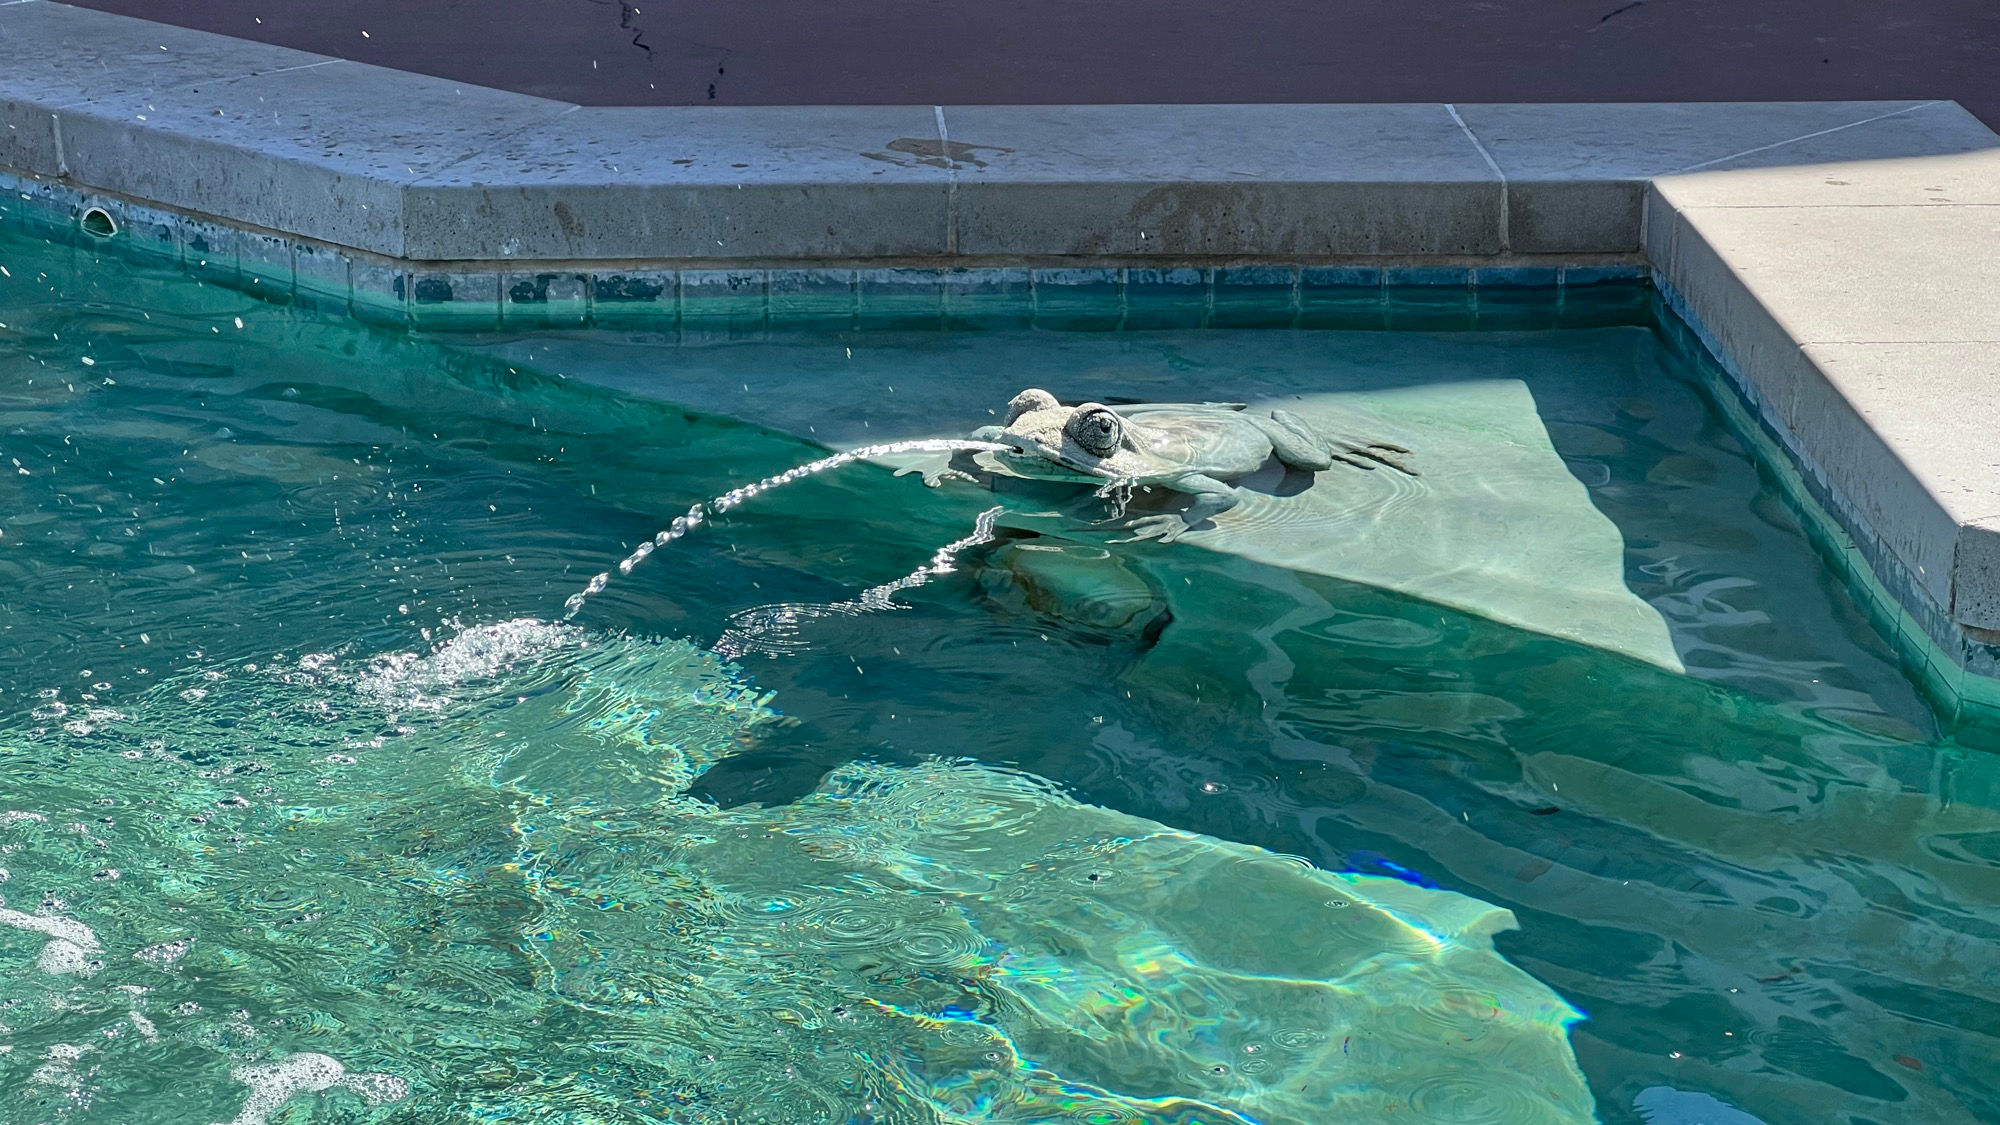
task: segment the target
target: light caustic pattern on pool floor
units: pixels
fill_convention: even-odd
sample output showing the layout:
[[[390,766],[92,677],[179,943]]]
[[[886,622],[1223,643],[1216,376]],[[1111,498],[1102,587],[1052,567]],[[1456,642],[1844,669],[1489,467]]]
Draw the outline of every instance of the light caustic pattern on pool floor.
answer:
[[[1489,946],[1512,916],[1467,898],[1382,877],[1326,875],[1306,864],[1076,803],[1028,776],[962,763],[845,766],[793,805],[725,810],[680,795],[693,776],[779,719],[711,658],[681,643],[614,640],[528,620],[467,629],[428,653],[401,653],[353,670],[331,653],[168,681],[116,713],[0,735],[14,780],[57,813],[1,812],[0,843],[28,886],[77,888],[2,914],[7,1049],[33,1117],[157,1121],[164,1096],[183,1118],[258,1122],[305,1094],[528,1120],[1306,1122],[1325,1112],[1422,1112],[1426,1120],[1587,1121],[1590,1102],[1564,1036],[1572,1009]]]
[[[1409,1119],[1667,1121],[1742,1111],[1769,1125],[2000,1120],[2000,760],[1942,742],[1913,689],[1713,416],[1642,327],[1532,334],[876,332],[678,346],[640,335],[442,346],[0,235],[0,920],[0,1122],[639,1121],[1322,1120],[1311,1106],[1396,1101]],[[1253,392],[1505,379],[1623,544],[1627,596],[1664,622],[1685,673],[1405,594],[1189,544],[1127,544],[1088,489],[921,484],[866,464],[801,479],[719,516],[601,591],[572,625],[552,624],[567,598],[697,503],[856,445],[969,431],[1030,381],[1074,399],[1188,401],[1201,383]],[[815,394],[807,427],[754,408]]]

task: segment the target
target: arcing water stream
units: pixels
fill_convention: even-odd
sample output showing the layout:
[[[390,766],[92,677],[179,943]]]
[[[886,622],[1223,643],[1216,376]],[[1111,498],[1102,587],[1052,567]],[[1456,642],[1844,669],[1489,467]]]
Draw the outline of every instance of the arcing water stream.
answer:
[[[778,603],[740,611],[730,616],[731,625],[714,647],[716,652],[728,659],[738,659],[752,651],[773,657],[800,648],[794,638],[802,621],[835,616],[854,616],[899,608],[892,595],[927,584],[931,579],[953,572],[959,552],[993,541],[994,523],[1003,508],[997,505],[979,514],[971,533],[940,548],[928,562],[902,577],[867,589],[855,598],[833,603]]]
[[[835,454],[733,490],[704,503],[694,504],[684,516],[676,517],[669,526],[635,548],[616,568],[619,575],[627,574],[660,547],[667,545],[704,521],[708,516],[722,514],[763,492],[821,472],[872,457],[911,453],[944,453],[964,451],[1002,451],[1008,447],[990,442],[962,439],[916,439],[867,446]],[[590,598],[605,589],[612,577],[610,570],[593,576],[583,589],[566,600],[564,620],[572,620]]]

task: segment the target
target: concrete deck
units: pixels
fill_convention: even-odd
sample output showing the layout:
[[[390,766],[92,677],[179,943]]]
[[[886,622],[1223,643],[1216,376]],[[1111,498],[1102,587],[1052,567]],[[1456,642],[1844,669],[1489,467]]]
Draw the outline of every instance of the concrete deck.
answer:
[[[70,221],[92,201],[124,219],[126,234],[235,285],[350,298],[357,313],[427,323],[582,323],[604,309],[776,308],[781,300],[842,306],[870,287],[941,308],[953,286],[1168,288],[1191,284],[1206,308],[1224,278],[1260,285],[1302,309],[1312,285],[1422,281],[1451,288],[1566,277],[1577,267],[1645,265],[1710,346],[1849,537],[1844,541],[1896,602],[1940,696],[2000,699],[2000,296],[2000,139],[1951,101],[1573,105],[910,106],[787,108],[588,108],[34,0],[0,3],[0,167],[12,171],[26,209]]]

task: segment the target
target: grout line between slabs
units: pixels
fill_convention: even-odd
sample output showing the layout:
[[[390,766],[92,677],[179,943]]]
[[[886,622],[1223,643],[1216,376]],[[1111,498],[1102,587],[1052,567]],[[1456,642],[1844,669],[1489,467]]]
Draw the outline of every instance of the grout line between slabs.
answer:
[[[932,105],[940,143],[940,153],[947,178],[945,249],[947,255],[956,256],[958,249],[958,221],[956,196],[958,183],[957,162],[952,158],[951,147],[943,105]]]
[[[1931,101],[1917,105],[1772,143],[1690,165],[1665,174],[1670,175],[1684,174],[1758,153],[1847,130],[1875,122],[1924,110],[1944,103],[1940,101]]]
[[[338,63],[351,61],[337,58],[324,58],[318,61],[277,68],[269,71],[259,71],[225,80],[232,81],[241,78],[260,77],[270,75],[287,73],[323,67]]]
[[[190,90],[199,85],[229,84],[267,76],[313,69],[350,61],[336,58],[323,58],[317,61],[265,70],[252,70],[244,73],[214,75],[146,89],[139,95],[143,97],[155,97],[161,94]],[[59,102],[52,108],[59,110],[92,111],[97,100],[90,94],[70,100]],[[100,61],[100,66],[106,73],[110,73],[110,66]]]
[[[1499,180],[1500,190],[1499,225],[1499,242],[1502,253],[1511,251],[1509,203],[1510,190],[1507,179],[1497,162],[1459,113],[1454,103],[1444,103],[1444,107],[1482,157],[1489,168]]]

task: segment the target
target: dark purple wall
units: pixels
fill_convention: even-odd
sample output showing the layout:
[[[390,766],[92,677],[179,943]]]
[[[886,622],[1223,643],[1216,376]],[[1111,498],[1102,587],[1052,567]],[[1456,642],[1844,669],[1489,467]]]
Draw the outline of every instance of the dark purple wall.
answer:
[[[1370,101],[1770,100],[1952,98],[2000,126],[2000,0],[632,0],[104,0],[76,0],[85,6],[586,104],[785,104]]]

